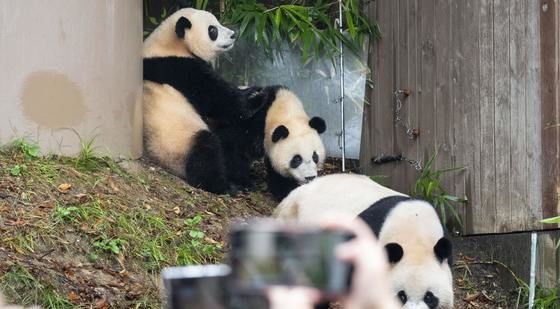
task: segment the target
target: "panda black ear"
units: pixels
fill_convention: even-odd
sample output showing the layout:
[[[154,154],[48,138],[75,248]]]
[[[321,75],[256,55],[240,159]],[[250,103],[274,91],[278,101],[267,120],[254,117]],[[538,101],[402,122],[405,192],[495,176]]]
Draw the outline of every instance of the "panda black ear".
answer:
[[[177,37],[183,39],[185,36],[185,29],[190,29],[192,26],[190,20],[185,17],[180,17],[176,24],[175,30]]]
[[[288,137],[289,134],[289,130],[283,125],[279,125],[274,131],[272,135],[272,142],[275,143],[280,140]]]
[[[317,131],[320,134],[324,133],[326,130],[326,124],[324,120],[322,118],[318,117],[313,117],[309,122],[310,127],[311,127]]]
[[[447,238],[443,237],[436,243],[434,247],[434,251],[435,255],[441,264],[445,259],[450,259],[452,254],[452,243]]]
[[[404,254],[403,249],[399,244],[395,243],[389,243],[385,245],[385,247],[389,261],[392,265],[398,262],[402,259],[403,255]]]

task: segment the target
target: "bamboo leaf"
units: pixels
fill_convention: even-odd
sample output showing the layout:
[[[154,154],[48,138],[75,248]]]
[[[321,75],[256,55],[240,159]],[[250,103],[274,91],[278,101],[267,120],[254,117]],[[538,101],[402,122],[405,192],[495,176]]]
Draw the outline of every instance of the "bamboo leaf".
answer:
[[[560,224],[560,216],[556,216],[558,217],[553,217],[544,219],[540,221],[541,223],[550,224]]]

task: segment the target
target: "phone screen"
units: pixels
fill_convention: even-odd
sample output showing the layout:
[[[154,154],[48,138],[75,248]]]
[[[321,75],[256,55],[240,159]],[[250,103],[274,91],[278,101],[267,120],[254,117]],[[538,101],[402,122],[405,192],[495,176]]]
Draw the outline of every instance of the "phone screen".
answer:
[[[350,266],[336,258],[334,252],[337,245],[351,238],[350,234],[331,231],[300,231],[294,232],[284,231],[237,230],[232,233],[231,238],[232,250],[231,255],[232,277],[235,287],[248,290],[260,290],[272,285],[300,285],[318,288],[327,294],[340,294],[346,292],[349,287],[349,280]]]
[[[229,267],[222,265],[206,265],[202,266],[197,266],[175,267],[164,269],[162,276],[167,296],[168,309],[226,309],[227,299],[226,278],[230,271]]]

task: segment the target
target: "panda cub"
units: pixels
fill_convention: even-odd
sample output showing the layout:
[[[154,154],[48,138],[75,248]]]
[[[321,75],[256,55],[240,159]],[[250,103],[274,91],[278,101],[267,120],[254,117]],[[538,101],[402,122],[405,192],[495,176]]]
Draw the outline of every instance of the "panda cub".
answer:
[[[370,227],[386,250],[391,264],[390,283],[394,292],[405,308],[440,309],[453,309],[453,288],[451,268],[452,246],[433,206],[425,201],[412,199],[405,195],[379,185],[365,176],[346,174],[336,174],[321,177],[292,191],[280,204],[273,215],[279,220],[294,220],[304,223],[317,223],[326,217],[341,213],[361,217]]]
[[[143,102],[144,124],[144,138],[147,155],[174,174],[185,179],[190,185],[215,193],[235,193],[236,186],[231,171],[237,170],[236,161],[230,161],[226,159],[221,138],[208,127],[207,118],[212,118],[224,122],[234,123],[251,118],[262,106],[264,99],[259,93],[259,88],[241,90],[220,78],[209,63],[221,53],[231,49],[235,41],[235,33],[218,22],[215,16],[208,12],[189,8],[185,8],[176,12],[163,21],[145,41],[143,53],[144,59],[144,93]]]

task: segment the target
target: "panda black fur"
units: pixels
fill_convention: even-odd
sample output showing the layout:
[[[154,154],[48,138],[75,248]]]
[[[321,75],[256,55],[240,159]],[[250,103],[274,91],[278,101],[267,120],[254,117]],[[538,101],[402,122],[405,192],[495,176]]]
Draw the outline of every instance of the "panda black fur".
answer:
[[[205,120],[209,117],[225,122],[236,122],[250,118],[258,111],[263,102],[263,98],[259,96],[258,89],[241,90],[220,78],[208,62],[214,59],[219,54],[232,48],[235,40],[235,35],[233,31],[222,26],[213,15],[208,12],[187,8],[178,11],[167,18],[144,42],[144,135],[147,154],[176,175],[183,178],[191,185],[216,193],[228,193],[233,191],[235,180],[229,176],[237,169],[237,161],[230,161],[226,157],[221,137],[210,130]]]
[[[452,251],[452,246],[447,237],[435,210],[432,205],[424,201],[411,199],[407,196],[377,184],[366,176],[346,174],[335,174],[321,177],[308,184],[301,186],[293,191],[280,203],[273,216],[280,220],[295,220],[302,223],[317,223],[326,217],[342,213],[348,215],[359,216],[366,221],[386,249],[391,265],[391,284],[396,296],[403,302],[403,308],[440,309],[453,309],[452,273],[450,268]]]

